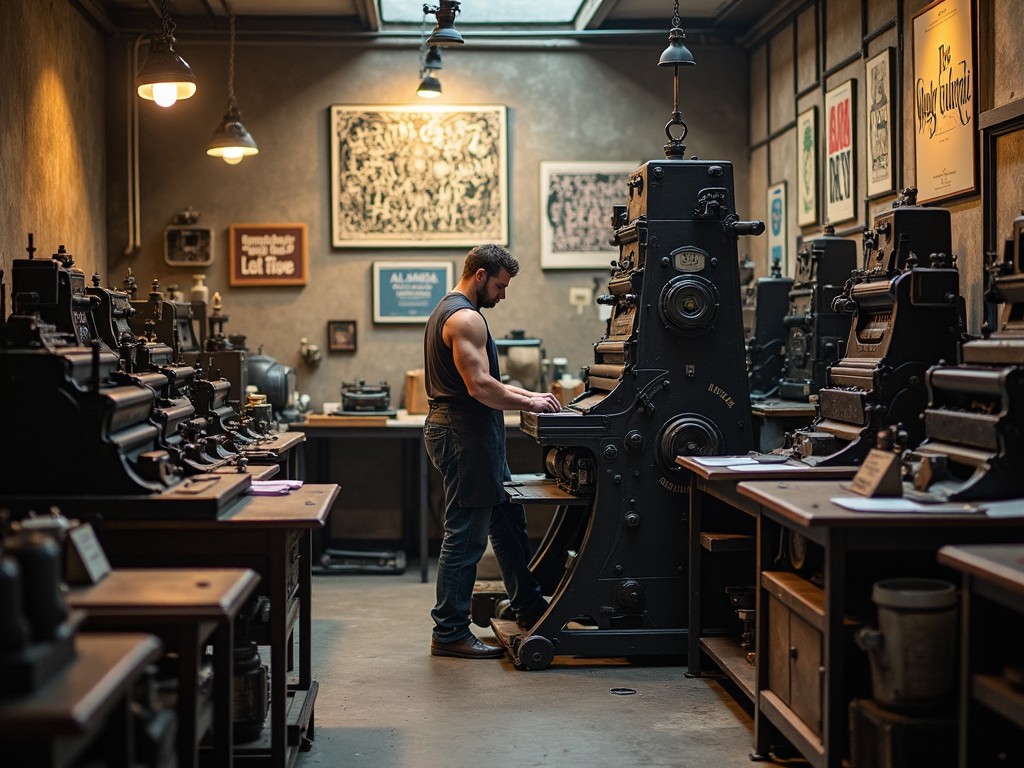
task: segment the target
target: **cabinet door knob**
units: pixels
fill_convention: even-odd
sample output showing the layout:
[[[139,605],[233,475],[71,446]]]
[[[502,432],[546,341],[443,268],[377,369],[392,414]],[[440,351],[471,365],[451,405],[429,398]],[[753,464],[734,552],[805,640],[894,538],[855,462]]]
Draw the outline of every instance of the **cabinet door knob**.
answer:
[[[792,645],[789,649],[789,655],[792,660],[796,660],[798,656],[798,648]]]

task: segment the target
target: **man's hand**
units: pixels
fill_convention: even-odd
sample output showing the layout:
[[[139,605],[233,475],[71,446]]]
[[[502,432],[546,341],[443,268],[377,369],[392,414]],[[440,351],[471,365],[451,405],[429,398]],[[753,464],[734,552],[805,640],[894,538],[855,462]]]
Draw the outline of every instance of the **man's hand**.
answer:
[[[530,403],[528,407],[522,410],[534,413],[552,413],[561,411],[562,406],[557,397],[551,393],[544,393],[534,392],[529,394]]]

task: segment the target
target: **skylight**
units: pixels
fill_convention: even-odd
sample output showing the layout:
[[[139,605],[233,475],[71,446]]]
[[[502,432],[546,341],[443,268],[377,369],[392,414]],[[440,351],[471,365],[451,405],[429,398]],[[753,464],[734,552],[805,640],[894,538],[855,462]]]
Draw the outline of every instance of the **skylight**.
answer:
[[[512,2],[497,2],[493,0],[477,0],[473,2],[462,2],[455,25],[468,24],[493,25],[514,24],[569,24],[573,22],[585,0],[516,0]],[[382,23],[399,24],[420,23],[423,19],[423,0],[378,0]],[[439,4],[434,0],[426,4],[435,7]]]

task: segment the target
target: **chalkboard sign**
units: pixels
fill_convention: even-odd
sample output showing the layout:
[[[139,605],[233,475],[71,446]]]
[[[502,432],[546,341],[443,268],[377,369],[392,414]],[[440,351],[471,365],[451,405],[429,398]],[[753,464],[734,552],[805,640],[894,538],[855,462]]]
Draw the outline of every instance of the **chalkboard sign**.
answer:
[[[374,323],[424,323],[440,299],[451,289],[453,269],[451,262],[373,262]]]
[[[305,223],[287,223],[283,224],[235,224],[230,226],[230,286],[278,286],[305,285],[308,277],[307,228]]]

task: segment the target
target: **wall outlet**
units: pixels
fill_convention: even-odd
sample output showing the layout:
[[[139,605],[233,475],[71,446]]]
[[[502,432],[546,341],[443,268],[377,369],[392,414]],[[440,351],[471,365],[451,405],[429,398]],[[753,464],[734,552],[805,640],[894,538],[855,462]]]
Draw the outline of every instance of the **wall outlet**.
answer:
[[[591,303],[592,299],[592,293],[590,287],[571,287],[569,291],[569,302],[571,306],[582,307]]]

